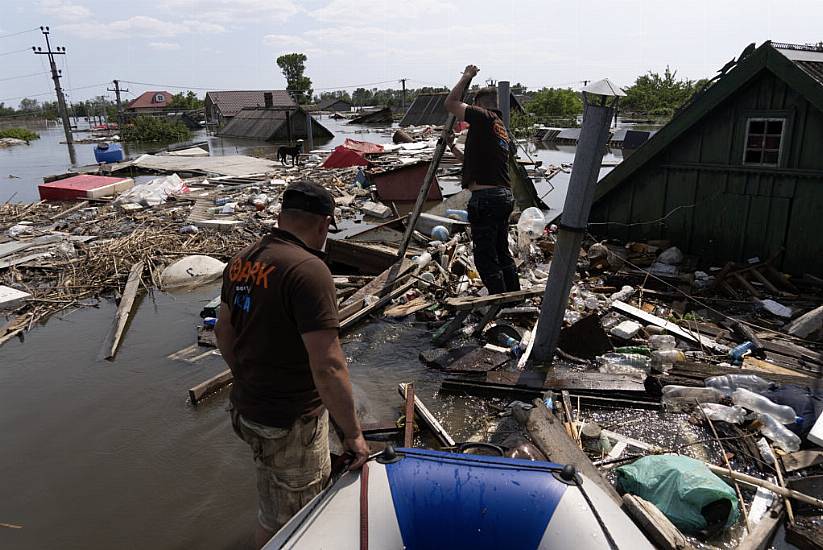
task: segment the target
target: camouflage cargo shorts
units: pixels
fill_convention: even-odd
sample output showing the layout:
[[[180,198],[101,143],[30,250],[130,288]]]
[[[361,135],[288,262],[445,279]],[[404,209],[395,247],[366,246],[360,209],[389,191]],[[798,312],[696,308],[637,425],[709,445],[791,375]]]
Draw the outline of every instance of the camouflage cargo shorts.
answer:
[[[295,514],[321,491],[330,474],[330,458],[328,440],[329,419],[327,410],[318,417],[297,419],[291,428],[279,428],[262,425],[243,417],[233,409],[231,413],[233,429],[252,449],[257,472],[257,485],[259,501],[258,520],[262,527],[273,532],[277,531]]]

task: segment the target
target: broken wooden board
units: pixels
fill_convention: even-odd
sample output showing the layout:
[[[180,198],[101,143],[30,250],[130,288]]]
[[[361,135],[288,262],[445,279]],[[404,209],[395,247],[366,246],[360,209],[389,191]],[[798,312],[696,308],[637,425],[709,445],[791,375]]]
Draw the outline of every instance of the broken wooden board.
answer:
[[[108,360],[113,359],[120,344],[125,327],[132,310],[139,287],[144,266],[144,262],[141,260],[132,265],[126,284],[123,291],[120,303],[116,312],[113,326],[104,351],[103,357]]]
[[[770,543],[778,528],[783,522],[783,518],[785,514],[785,509],[781,501],[777,500],[771,508],[754,526],[750,532],[738,543],[737,550],[764,550],[770,547]]]
[[[623,503],[625,509],[635,522],[657,547],[666,550],[676,550],[693,548],[681,532],[654,504],[635,495],[623,494]]]
[[[372,243],[367,244],[345,239],[328,239],[326,251],[328,255],[327,259],[330,264],[339,264],[356,269],[361,273],[367,275],[378,275],[391,267],[397,260],[397,249],[389,246]]]
[[[545,285],[536,285],[530,289],[504,293],[496,294],[480,297],[466,297],[450,298],[446,300],[445,305],[450,309],[458,311],[467,310],[498,304],[502,304],[519,302],[528,298],[536,296],[543,295],[545,289]]]
[[[360,309],[350,316],[345,319],[341,320],[339,329],[342,334],[350,329],[357,323],[367,316],[378,311],[390,302],[403,294],[416,284],[415,280],[405,282],[387,294],[383,296],[373,303]],[[402,283],[405,279],[398,281]]]
[[[31,297],[31,294],[11,287],[0,285],[0,310],[7,309],[11,309],[16,307],[25,300]]]
[[[414,399],[415,412],[420,418],[434,434],[443,447],[454,447],[456,444],[454,440],[443,427],[440,423],[418,397],[415,394]],[[400,382],[398,389],[401,396],[405,397],[405,390],[406,384]]]
[[[644,396],[646,390],[642,380],[628,375],[593,372],[560,371],[550,368],[548,372],[529,371],[521,372],[500,371],[487,373],[485,378],[487,383],[531,387],[546,390],[568,390],[572,391],[587,390],[596,390],[606,392],[633,392]]]
[[[823,528],[820,524],[820,518],[799,518],[794,525],[787,523],[786,532],[786,542],[802,550],[818,550],[823,547]]]
[[[743,368],[747,367],[751,370],[760,371],[766,373],[765,377],[775,374],[779,375],[803,377],[809,378],[809,375],[804,372],[789,368],[783,367],[767,361],[748,356],[743,358]]]
[[[434,303],[429,301],[423,296],[420,296],[404,304],[399,304],[386,310],[383,314],[387,317],[396,318],[401,318],[415,313],[430,306]]]
[[[446,371],[452,373],[487,372],[500,367],[512,358],[508,354],[493,350],[488,349],[484,347],[480,347],[464,355],[445,367]]]
[[[391,289],[386,287],[386,283],[392,271],[392,266],[381,273],[341,304],[343,307],[340,312],[341,319],[352,315],[363,307],[363,301],[366,297],[371,295],[380,297]],[[416,264],[412,261],[408,259],[404,259],[396,275],[395,284],[398,278],[416,268]]]
[[[823,451],[811,450],[802,450],[786,454],[781,457],[785,469],[787,473],[805,469],[823,463]]]
[[[647,324],[651,324],[662,328],[671,334],[690,343],[701,346],[715,352],[724,354],[729,351],[728,346],[720,344],[695,332],[689,332],[678,325],[646,312],[640,309],[620,301],[614,301],[611,308],[627,316],[643,322]]]
[[[215,392],[227,385],[233,380],[232,372],[229,368],[220,373],[193,387],[188,390],[190,399],[192,404],[195,405],[205,396]]]
[[[687,362],[673,365],[664,379],[669,380],[668,384],[677,385],[704,386],[704,380],[709,377],[730,374],[745,374],[756,375],[779,384],[795,384],[803,386],[810,384],[813,380],[808,377],[795,372],[790,375],[765,372],[751,369],[731,367],[723,367],[706,363]],[[686,383],[681,383],[686,379]],[[688,380],[693,381],[688,384]]]

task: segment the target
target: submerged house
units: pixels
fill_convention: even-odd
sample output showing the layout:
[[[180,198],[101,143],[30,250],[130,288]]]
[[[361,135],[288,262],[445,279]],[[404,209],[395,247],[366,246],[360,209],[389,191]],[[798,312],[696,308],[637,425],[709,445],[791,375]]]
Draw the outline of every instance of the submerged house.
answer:
[[[285,141],[292,142],[297,139],[307,139],[307,113],[302,108],[295,106],[294,108],[262,107],[245,108],[236,113],[228,123],[220,130],[219,135],[223,137],[233,137],[253,139],[265,141]],[[333,133],[323,126],[313,117],[308,117],[312,125],[312,139],[329,139],[333,138]]]
[[[296,108],[297,104],[286,90],[235,90],[231,91],[214,91],[206,93],[204,104],[207,123],[221,126],[225,124],[245,108],[267,107],[288,108]]]
[[[150,114],[164,111],[171,106],[174,95],[167,91],[148,91],[143,93],[133,100],[128,103],[126,107],[126,111],[138,114]]]
[[[599,182],[590,218],[590,232],[600,237],[614,237],[622,240],[667,239],[685,251],[720,266],[727,261],[743,261],[755,257],[765,260],[773,258],[775,267],[790,273],[823,275],[823,256],[820,238],[823,228],[823,47],[766,42],[756,49],[749,47],[733,67],[726,70],[650,139]]]
[[[353,105],[350,101],[340,98],[329,97],[321,101],[317,105],[317,110],[323,111],[346,112],[351,111]]]
[[[437,126],[445,123],[448,115],[444,105],[448,93],[443,92],[441,93],[422,93],[418,94],[413,102],[409,107],[400,123],[400,127],[410,126],[429,125],[433,125]],[[512,112],[517,111],[522,113],[524,110],[516,95],[512,93],[510,96],[510,105]],[[474,94],[470,92],[466,96],[465,101],[470,104],[472,103]]]

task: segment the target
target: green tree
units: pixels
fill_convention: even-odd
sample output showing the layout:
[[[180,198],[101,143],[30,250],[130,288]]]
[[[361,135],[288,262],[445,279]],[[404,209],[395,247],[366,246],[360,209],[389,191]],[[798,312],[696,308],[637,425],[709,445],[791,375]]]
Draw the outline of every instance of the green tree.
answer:
[[[7,107],[3,102],[0,102],[0,116],[6,116],[11,115],[15,113],[15,109],[11,107]]]
[[[187,91],[185,94],[181,92],[173,95],[171,104],[170,105],[172,109],[187,110],[196,110],[204,107],[204,101],[197,97],[196,93],[192,91]]]
[[[191,135],[190,130],[181,122],[177,120],[169,120],[165,118],[148,116],[139,116],[121,129],[121,134],[124,140],[128,141],[169,143],[187,140]]]
[[[583,104],[579,94],[571,89],[553,88],[544,88],[533,94],[531,99],[526,105],[527,112],[539,121],[555,121],[560,118],[564,124],[573,124],[576,120],[577,115],[582,112]]]
[[[675,110],[685,103],[698,90],[705,84],[706,80],[693,81],[686,79],[677,79],[677,71],[673,71],[667,66],[662,75],[651,71],[644,75],[638,77],[633,85],[625,89],[626,97],[620,100],[621,110],[630,112],[661,116],[671,116]]]
[[[279,56],[276,61],[277,65],[281,70],[287,82],[287,89],[295,98],[301,104],[308,103],[312,96],[312,82],[310,78],[304,75],[307,56],[301,53],[291,53]]]
[[[37,100],[28,98],[24,98],[20,101],[19,108],[20,111],[29,112],[39,110],[39,104]]]

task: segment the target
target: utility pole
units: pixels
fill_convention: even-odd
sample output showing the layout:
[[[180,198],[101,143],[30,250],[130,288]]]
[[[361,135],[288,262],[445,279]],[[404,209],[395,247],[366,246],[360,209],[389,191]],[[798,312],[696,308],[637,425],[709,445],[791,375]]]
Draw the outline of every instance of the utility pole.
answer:
[[[129,92],[129,89],[121,89],[119,86],[119,80],[113,80],[114,88],[113,90],[107,88],[107,91],[111,91],[115,92],[116,100],[118,123],[118,132],[122,132],[123,125],[124,125],[122,105],[121,102],[121,92]]]
[[[506,129],[510,128],[510,81],[499,81],[497,86],[498,98],[498,107],[502,114],[502,120]]]
[[[532,355],[534,362],[546,364],[550,363],[555,352],[577,266],[580,248],[587,226],[603,156],[608,139],[611,121],[619,97],[626,94],[605,78],[583,89],[584,108],[583,121],[558,232],[558,237],[539,316]]]
[[[402,109],[405,113],[406,105],[406,83],[407,79],[405,78],[401,78],[400,80],[402,87]]]
[[[52,78],[54,83],[58,104],[59,113],[63,124],[70,161],[73,165],[77,163],[72,132],[64,95],[60,83],[60,72],[57,68],[54,55],[65,55],[66,51],[65,47],[58,47],[54,50],[51,49],[49,38],[49,26],[41,26],[40,29],[45,38],[47,48],[44,52],[41,47],[31,46],[34,53],[40,55],[47,55],[49,60]]]

